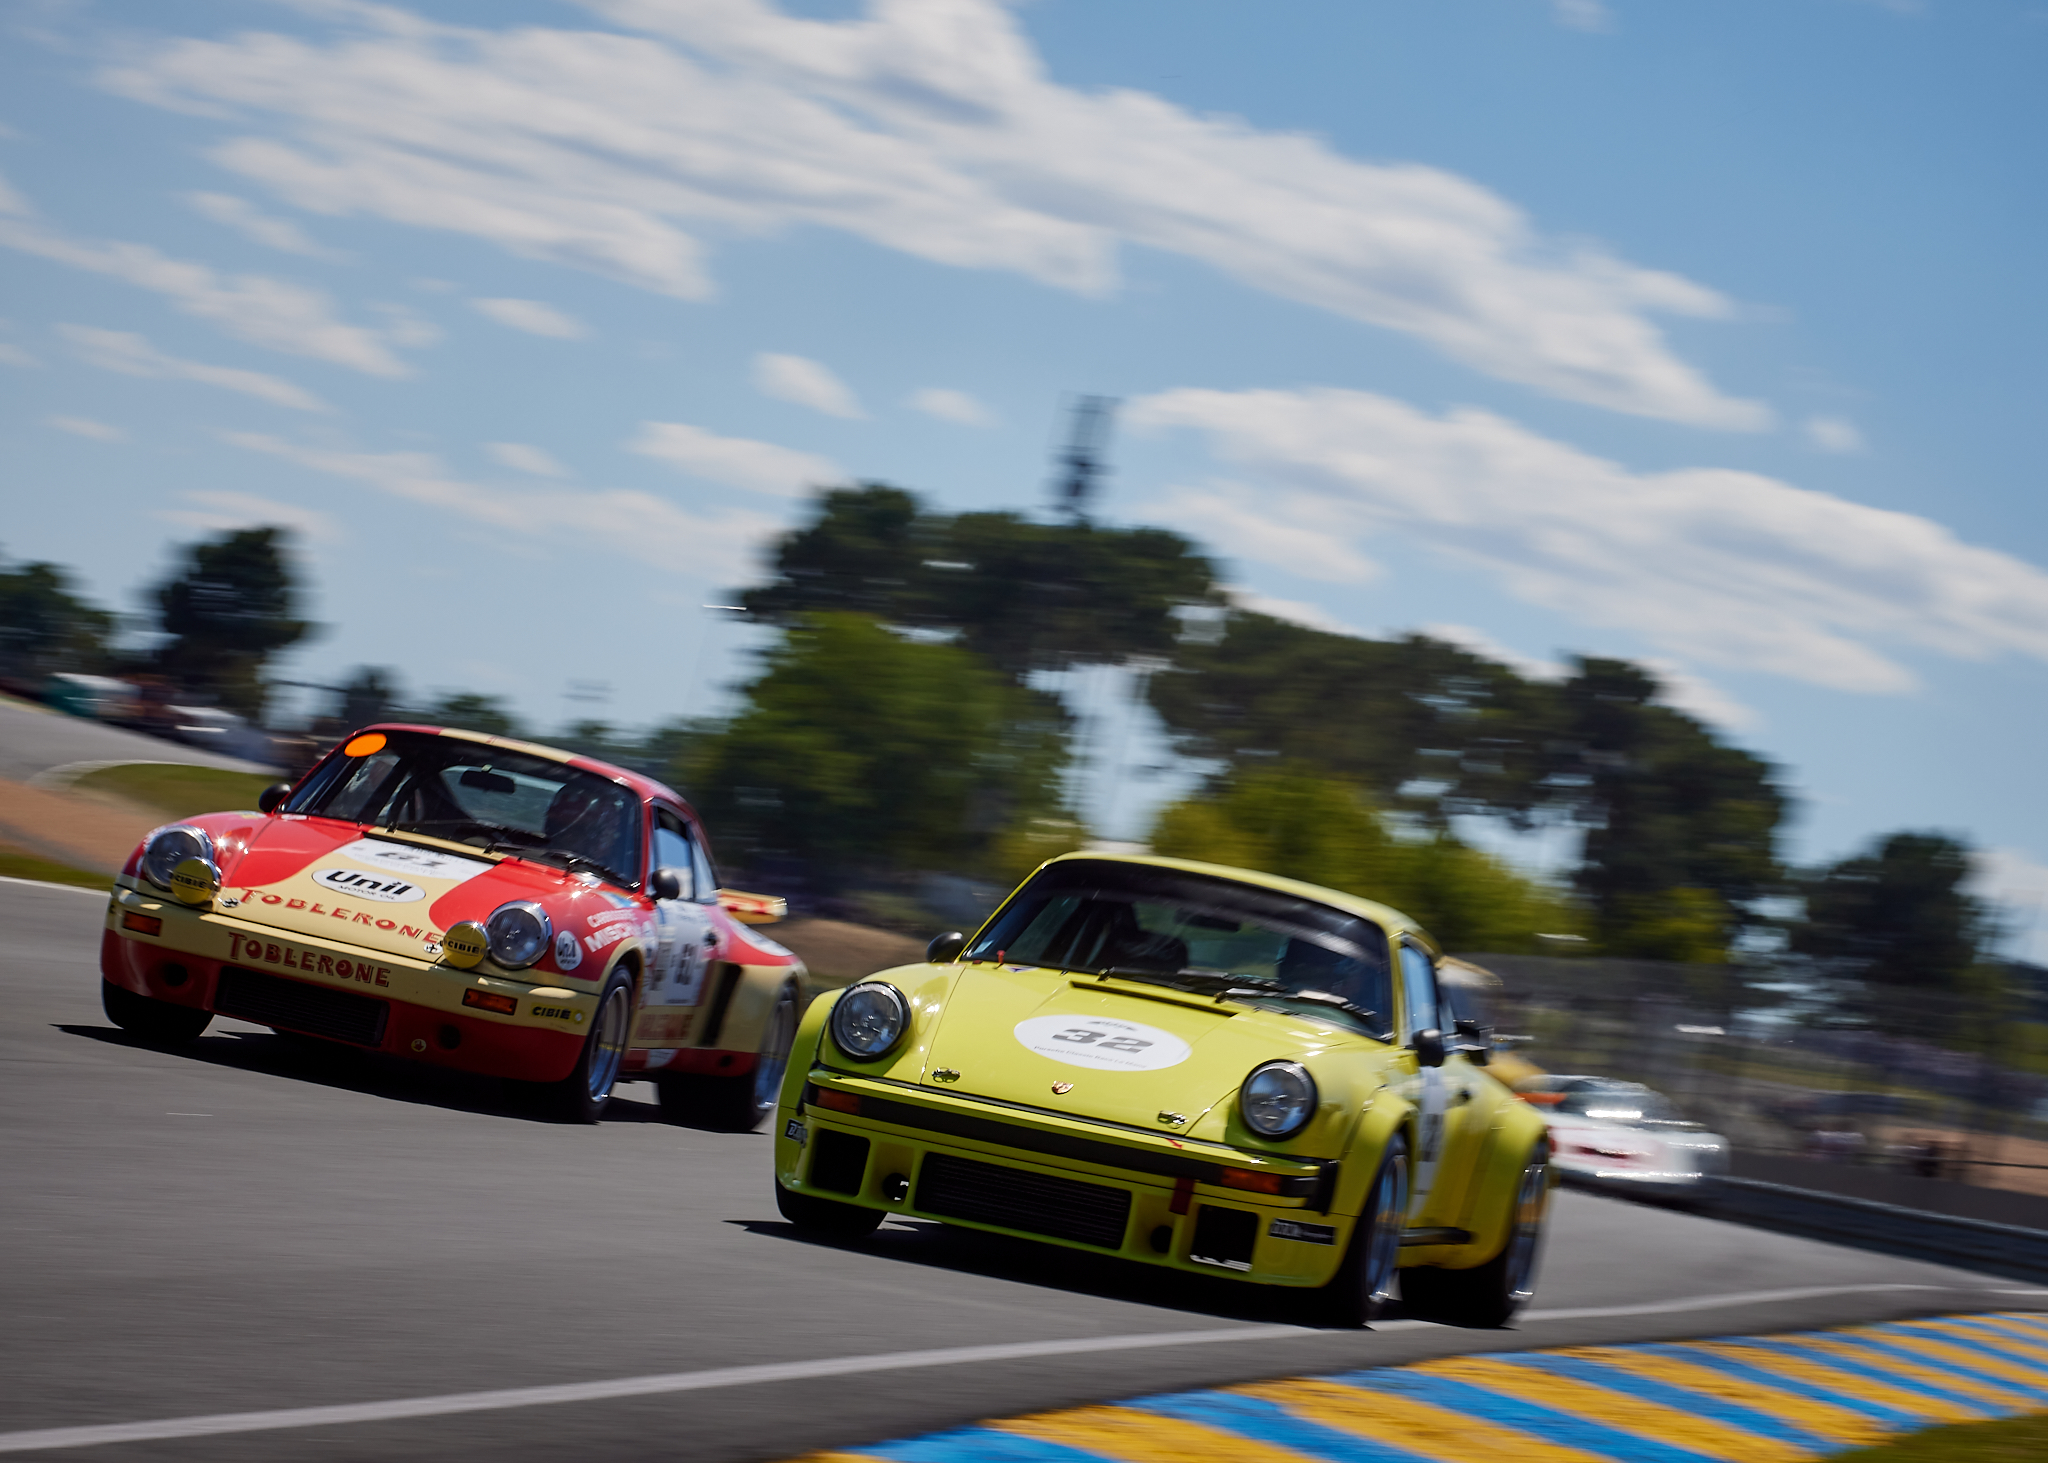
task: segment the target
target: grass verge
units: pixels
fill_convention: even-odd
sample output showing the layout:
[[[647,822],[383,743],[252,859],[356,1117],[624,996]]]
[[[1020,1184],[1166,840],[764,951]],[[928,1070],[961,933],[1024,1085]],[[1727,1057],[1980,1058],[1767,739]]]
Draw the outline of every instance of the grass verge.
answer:
[[[113,882],[108,876],[74,868],[9,846],[0,845],[0,876],[77,886],[85,888],[103,890],[111,888]]]
[[[1832,1455],[1843,1463],[2038,1463],[2048,1456],[2048,1417],[2037,1416],[1993,1422],[1942,1427],[1907,1436],[1889,1444]]]
[[[98,769],[77,778],[71,785],[76,791],[105,793],[149,809],[171,820],[205,813],[256,809],[258,794],[275,779],[264,775],[241,773],[206,767],[159,763],[131,763]]]

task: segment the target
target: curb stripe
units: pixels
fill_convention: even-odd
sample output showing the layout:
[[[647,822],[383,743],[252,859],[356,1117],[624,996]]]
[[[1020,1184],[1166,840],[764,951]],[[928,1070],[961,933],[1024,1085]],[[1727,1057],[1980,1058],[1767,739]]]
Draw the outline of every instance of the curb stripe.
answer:
[[[1214,1392],[1139,1399],[1133,1407],[1204,1424],[1294,1450],[1308,1457],[1340,1463],[1439,1463],[1438,1458],[1330,1426],[1293,1412],[1263,1398],[1228,1392]]]
[[[1330,1379],[1299,1379],[1234,1387],[1233,1393],[1270,1401],[1297,1415],[1350,1435],[1382,1440],[1442,1463],[1495,1463],[1506,1457],[1521,1463],[1606,1463],[1606,1455],[1585,1451],[1551,1438],[1533,1436],[1460,1411],[1385,1392],[1374,1393]]]
[[[1867,1364],[1891,1367],[1900,1374],[1920,1377],[1929,1388],[1941,1388],[1977,1406],[2003,1409],[2007,1416],[2029,1412],[2028,1399],[1976,1375],[1926,1355],[1914,1348],[1847,1331],[1830,1335],[1791,1339],[1824,1350],[1856,1355]]]
[[[1903,1363],[1868,1357],[1852,1348],[1832,1347],[1819,1341],[1802,1344],[1796,1340],[1765,1339],[1756,1348],[1785,1360],[1814,1360],[1840,1372],[1877,1382],[1919,1400],[1920,1409],[1948,1423],[1974,1422],[2009,1414],[2006,1410],[1947,1388],[1939,1377],[1930,1382]]]
[[[1690,1348],[1706,1361],[1742,1367],[1748,1376],[1786,1386],[1795,1383],[1814,1396],[1831,1397],[1844,1405],[1861,1405],[1900,1419],[1908,1429],[1956,1421],[1977,1420],[1976,1415],[1954,1405],[1930,1399],[1879,1380],[1801,1356],[1772,1354],[1761,1346],[1733,1342],[1699,1343]]]
[[[889,1444],[873,1451],[871,1460],[855,1455],[828,1455],[858,1459],[858,1463],[1101,1463],[1102,1455],[980,1426]],[[826,1463],[816,1458],[806,1463]]]
[[[1967,1375],[1973,1370],[1983,1372],[2039,1401],[2048,1402],[2048,1388],[2038,1367],[2012,1361],[2012,1354],[2035,1350],[2037,1358],[2048,1359],[2048,1351],[2015,1346],[2004,1350],[1969,1335],[1946,1334],[1923,1327],[1886,1327],[1866,1333],[1877,1339],[1922,1351],[1931,1358],[1941,1359]]]
[[[1411,1367],[1384,1371],[1347,1374],[1337,1380],[1364,1390],[1410,1396],[1453,1412],[1464,1412],[1540,1438],[1547,1438],[1602,1458],[1628,1459],[1633,1463],[1725,1463],[1720,1457],[1615,1429],[1595,1420],[1494,1391],[1464,1380],[1422,1374]]]
[[[1764,1411],[1711,1394],[1703,1394],[1654,1377],[1640,1375],[1573,1356],[1556,1353],[1535,1353],[1513,1358],[1510,1364],[1541,1372],[1552,1373],[1657,1404],[1663,1408],[1693,1414],[1783,1445],[1789,1457],[1811,1457],[1827,1452],[1830,1440]]]
[[[1892,1435],[1897,1429],[1856,1410],[1800,1394],[1779,1382],[1771,1384],[1747,1380],[1694,1359],[1685,1359],[1654,1353],[1651,1349],[1583,1348],[1556,1353],[1624,1373],[1658,1380],[1685,1391],[1711,1397],[1774,1417],[1819,1440],[1826,1447],[1870,1446]]]
[[[1262,1442],[1241,1433],[1124,1406],[1089,1407],[993,1422],[994,1428],[1061,1444],[1120,1463],[1181,1463],[1190,1458],[1227,1458],[1236,1463],[1304,1463],[1314,1456]]]

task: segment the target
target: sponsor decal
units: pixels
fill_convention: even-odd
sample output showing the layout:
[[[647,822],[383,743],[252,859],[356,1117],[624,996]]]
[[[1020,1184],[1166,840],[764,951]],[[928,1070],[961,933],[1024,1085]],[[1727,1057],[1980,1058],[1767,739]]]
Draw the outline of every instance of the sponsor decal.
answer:
[[[360,839],[335,850],[335,854],[371,868],[407,876],[463,882],[492,870],[494,864],[430,849],[370,839]]]
[[[695,1011],[642,1011],[636,1019],[632,1039],[637,1042],[654,1043],[680,1043],[688,1040],[694,1021]]]
[[[361,960],[352,960],[302,948],[283,942],[252,939],[237,932],[230,932],[231,959],[289,969],[339,980],[384,987],[389,985],[390,967]]]
[[[585,938],[584,945],[591,953],[598,953],[627,938],[631,937],[637,933],[634,926],[627,924],[614,924]]]
[[[555,963],[562,972],[574,971],[582,962],[582,949],[574,933],[568,930],[562,930],[556,936],[553,949]]]
[[[529,1016],[571,1021],[581,1023],[585,1018],[581,1011],[565,1007],[534,1005],[529,1008]]]
[[[1321,1245],[1334,1245],[1336,1241],[1336,1231],[1334,1227],[1281,1219],[1271,1221],[1268,1232],[1270,1236]]]
[[[628,907],[600,911],[590,914],[587,918],[588,925],[594,930],[615,924],[619,921],[633,919],[639,912],[636,908]]]
[[[359,870],[335,868],[319,870],[311,876],[314,882],[336,893],[380,903],[406,903],[417,902],[425,897],[424,889],[401,878],[375,875]]]
[[[1171,1033],[1149,1025],[1105,1017],[1048,1015],[1026,1019],[1013,1028],[1014,1037],[1030,1051],[1068,1065],[1111,1071],[1151,1071],[1176,1066],[1192,1054],[1188,1043]]]
[[[799,1121],[792,1119],[786,1125],[784,1136],[802,1146],[807,1143],[807,1131],[804,1124]]]

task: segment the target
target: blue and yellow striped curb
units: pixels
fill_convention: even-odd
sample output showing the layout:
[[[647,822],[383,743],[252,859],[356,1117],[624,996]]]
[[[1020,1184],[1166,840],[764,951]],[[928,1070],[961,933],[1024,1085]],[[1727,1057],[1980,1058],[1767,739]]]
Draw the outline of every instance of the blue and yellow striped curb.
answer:
[[[1814,1332],[1450,1357],[1401,1366],[1185,1392],[1010,1418],[894,1442],[808,1455],[800,1463],[1398,1463],[1789,1463],[1867,1446],[1922,1428],[2048,1412],[2048,1314],[2006,1313],[1928,1319]]]

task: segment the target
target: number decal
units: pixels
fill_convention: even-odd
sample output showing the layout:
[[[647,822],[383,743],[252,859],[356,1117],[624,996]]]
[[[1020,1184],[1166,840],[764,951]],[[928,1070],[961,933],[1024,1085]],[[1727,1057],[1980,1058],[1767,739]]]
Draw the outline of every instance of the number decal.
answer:
[[[1154,1044],[1150,1041],[1130,1036],[1113,1036],[1101,1042],[1101,1050],[1109,1051],[1137,1052]]]
[[[1028,1050],[1062,1064],[1103,1071],[1140,1072],[1172,1067],[1188,1059],[1192,1049],[1188,1042],[1172,1032],[1154,1026],[1108,1016],[1066,1014],[1037,1016],[1025,1019],[1014,1028],[1015,1038]]]
[[[1054,1040],[1079,1043],[1093,1043],[1101,1039],[1104,1033],[1084,1027],[1071,1027],[1052,1036]]]

